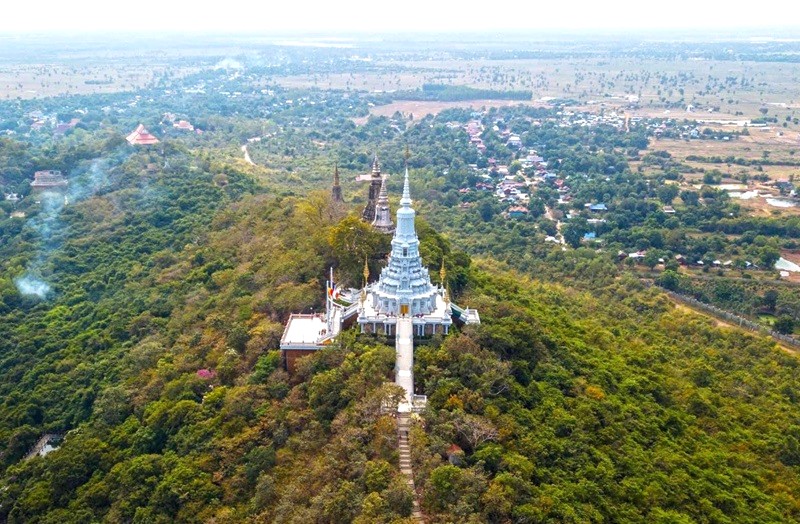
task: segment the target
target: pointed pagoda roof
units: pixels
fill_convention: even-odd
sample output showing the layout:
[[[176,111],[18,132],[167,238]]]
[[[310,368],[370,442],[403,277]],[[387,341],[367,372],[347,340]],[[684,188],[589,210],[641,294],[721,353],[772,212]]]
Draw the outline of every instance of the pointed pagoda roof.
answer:
[[[380,169],[380,165],[378,159],[377,153],[374,154],[374,155],[372,167],[372,171],[373,177],[380,176],[381,172]]]
[[[367,180],[369,180],[370,184],[367,203],[362,213],[362,219],[372,225],[377,217],[377,210],[379,193],[382,182],[382,178],[377,153],[374,156],[371,174],[367,175]]]
[[[376,205],[376,214],[371,226],[375,227],[378,230],[385,233],[391,233],[394,229],[394,225],[392,221],[389,205],[388,195],[386,187],[386,178],[385,174],[382,178],[380,190]]]
[[[428,269],[423,265],[419,251],[419,241],[415,229],[415,215],[410,194],[408,171],[406,167],[403,196],[400,202],[401,206],[396,213],[396,227],[391,243],[392,249],[387,266],[382,269],[378,282],[372,288],[377,300],[379,310],[383,310],[383,304],[413,304],[412,311],[416,314],[427,314],[436,309],[436,296],[438,289],[431,283]],[[398,306],[388,305],[390,311],[399,311]]]
[[[405,169],[404,180],[404,186],[402,195],[400,203],[402,207],[410,207],[413,203],[410,194],[410,192],[408,166],[406,165]]]
[[[152,145],[156,144],[160,141],[146,129],[143,124],[139,124],[139,126],[130,134],[126,138],[129,144],[136,146],[137,145]]]

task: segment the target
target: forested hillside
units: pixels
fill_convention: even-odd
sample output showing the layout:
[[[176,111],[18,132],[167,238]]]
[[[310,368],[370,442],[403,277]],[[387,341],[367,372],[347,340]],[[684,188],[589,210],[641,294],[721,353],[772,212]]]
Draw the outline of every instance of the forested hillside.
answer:
[[[376,272],[387,248],[385,239],[329,203],[324,193],[282,198],[267,194],[250,172],[175,148],[165,159],[146,153],[113,153],[84,169],[104,171],[93,193],[51,215],[46,234],[28,225],[5,237],[2,334],[2,478],[0,517],[9,522],[400,522],[410,514],[412,495],[398,471],[394,418],[381,413],[380,405],[398,394],[385,384],[391,377],[395,353],[384,341],[347,332],[336,345],[307,360],[293,378],[280,369],[277,344],[287,313],[321,306],[323,278],[329,265],[356,282],[366,254]],[[578,273],[594,275],[593,292],[537,281],[484,260],[474,265],[420,219],[423,258],[432,262],[445,256],[452,287],[463,292],[459,300],[482,311],[483,325],[419,346],[416,373],[429,398],[429,410],[411,435],[424,512],[435,522],[565,522],[604,521],[661,522],[791,521],[800,519],[800,426],[797,360],[765,341],[713,327],[709,321],[677,310],[663,295],[597,269],[593,257],[558,255]],[[43,298],[21,296],[11,279],[35,263],[52,290]],[[62,446],[45,458],[20,459],[43,432],[67,432]]]
[[[155,156],[129,152],[103,164],[105,181],[93,196],[31,220],[28,225],[46,221],[48,229],[26,227],[8,235],[3,301],[2,384],[3,485],[0,517],[11,522],[86,522],[94,520],[147,522],[204,521],[212,517],[226,521],[310,521],[321,515],[332,521],[349,522],[361,514],[361,522],[410,514],[411,494],[396,468],[395,420],[381,413],[381,404],[398,393],[385,386],[394,364],[394,351],[379,341],[343,336],[340,346],[309,363],[291,380],[280,368],[277,344],[287,312],[320,305],[323,295],[322,280],[330,263],[343,275],[360,273],[364,259],[347,248],[355,238],[377,265],[386,253],[386,239],[355,218],[335,213],[324,194],[302,199],[258,195],[253,177],[176,150],[167,157],[168,168],[152,167]],[[445,255],[456,289],[464,276],[466,256],[450,253],[445,241],[423,225],[423,252],[439,261]],[[43,297],[22,295],[11,279],[33,265],[51,288]],[[62,447],[47,457],[20,460],[43,432],[67,432]],[[359,503],[371,491],[379,492],[385,502],[371,509]]]
[[[410,434],[417,494],[428,523],[640,522],[647,523],[800,522],[800,373],[797,354],[674,305],[650,280],[749,317],[785,317],[789,333],[800,316],[795,282],[776,280],[775,261],[798,250],[800,219],[775,213],[756,217],[719,187],[722,175],[649,149],[657,137],[680,137],[688,124],[669,118],[626,119],[619,115],[583,113],[567,100],[500,108],[450,108],[428,116],[370,114],[379,105],[419,98],[443,103],[479,95],[530,99],[528,90],[477,89],[457,84],[383,92],[272,85],[280,75],[375,70],[381,61],[351,60],[351,50],[280,49],[274,65],[215,66],[217,57],[200,60],[195,71],[160,77],[136,92],[0,101],[0,220],[0,523],[410,523],[414,495],[400,471],[396,419],[384,409],[400,399],[393,381],[394,341],[346,331],[332,345],[301,361],[295,376],[283,371],[278,346],[288,314],[324,308],[325,280],[332,267],[339,287],[362,286],[365,260],[372,281],[385,265],[390,239],[359,219],[368,188],[358,180],[378,154],[394,210],[404,164],[409,166],[421,255],[437,285],[443,263],[450,295],[460,305],[479,309],[482,324],[416,341],[414,374],[429,402]],[[64,193],[35,193],[30,184],[35,170],[61,170],[70,183]],[[155,147],[133,148],[123,137],[141,123],[160,139]],[[42,436],[53,434],[55,449],[43,457],[28,453]],[[329,188],[336,165],[346,202],[332,205]],[[726,133],[717,142],[737,141],[740,133]]]
[[[799,490],[798,361],[766,341],[714,326],[714,322],[675,308],[663,295],[626,278],[589,293],[545,283],[500,270],[493,264],[483,264],[474,274],[470,304],[482,310],[483,324],[418,352],[418,363],[430,400],[425,430],[418,430],[411,439],[427,509],[441,521],[505,522],[784,522],[800,520]],[[450,455],[456,459],[444,464],[442,457]],[[462,450],[453,453],[453,442]]]

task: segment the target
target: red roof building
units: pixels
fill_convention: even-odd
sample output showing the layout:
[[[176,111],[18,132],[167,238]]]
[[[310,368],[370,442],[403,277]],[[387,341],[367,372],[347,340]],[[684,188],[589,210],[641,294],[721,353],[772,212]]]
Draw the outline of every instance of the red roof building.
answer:
[[[141,124],[133,132],[126,137],[128,143],[135,146],[138,145],[152,145],[156,144],[160,141],[154,136]]]
[[[181,120],[179,121],[174,123],[173,126],[176,129],[184,131],[194,131],[194,126],[189,122],[185,120]]]

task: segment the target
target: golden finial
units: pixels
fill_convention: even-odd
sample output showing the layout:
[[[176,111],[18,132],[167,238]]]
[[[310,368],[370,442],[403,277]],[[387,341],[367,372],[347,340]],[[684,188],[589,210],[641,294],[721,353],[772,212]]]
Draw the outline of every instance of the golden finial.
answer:
[[[404,157],[405,157],[406,164],[407,164],[410,157],[410,152],[408,144],[406,144]]]
[[[360,300],[361,306],[363,309],[363,305],[367,297],[367,293],[366,289],[368,282],[369,275],[368,260],[367,256],[365,254],[365,261],[363,274],[364,280],[364,285],[361,291],[360,296]]]
[[[443,299],[446,304],[450,302],[449,297],[446,281],[446,272],[444,258],[443,256],[440,271],[440,275],[441,285],[444,289],[443,295]]]

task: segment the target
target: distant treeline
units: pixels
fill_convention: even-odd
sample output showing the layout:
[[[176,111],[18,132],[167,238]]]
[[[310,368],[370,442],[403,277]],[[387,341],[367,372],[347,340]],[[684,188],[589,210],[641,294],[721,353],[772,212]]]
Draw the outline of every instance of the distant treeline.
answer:
[[[779,160],[759,159],[748,159],[739,157],[729,156],[725,157],[717,156],[688,155],[685,160],[689,161],[720,164],[724,163],[743,166],[767,166],[771,165],[784,166],[800,166],[800,160],[791,160],[783,159]]]
[[[699,224],[699,228],[703,231],[708,232],[719,232],[729,235],[740,235],[750,232],[755,235],[761,235],[772,236],[784,239],[796,239],[800,238],[800,219],[797,217],[789,217],[779,220],[774,220],[769,218],[755,217],[739,217],[735,218],[726,218],[709,221]]]
[[[530,100],[532,97],[532,91],[514,91],[483,89],[478,89],[466,86],[434,84],[424,84],[421,89],[416,90],[400,91],[395,94],[394,98],[405,100],[438,101],[456,101],[486,99],[517,100]]]

